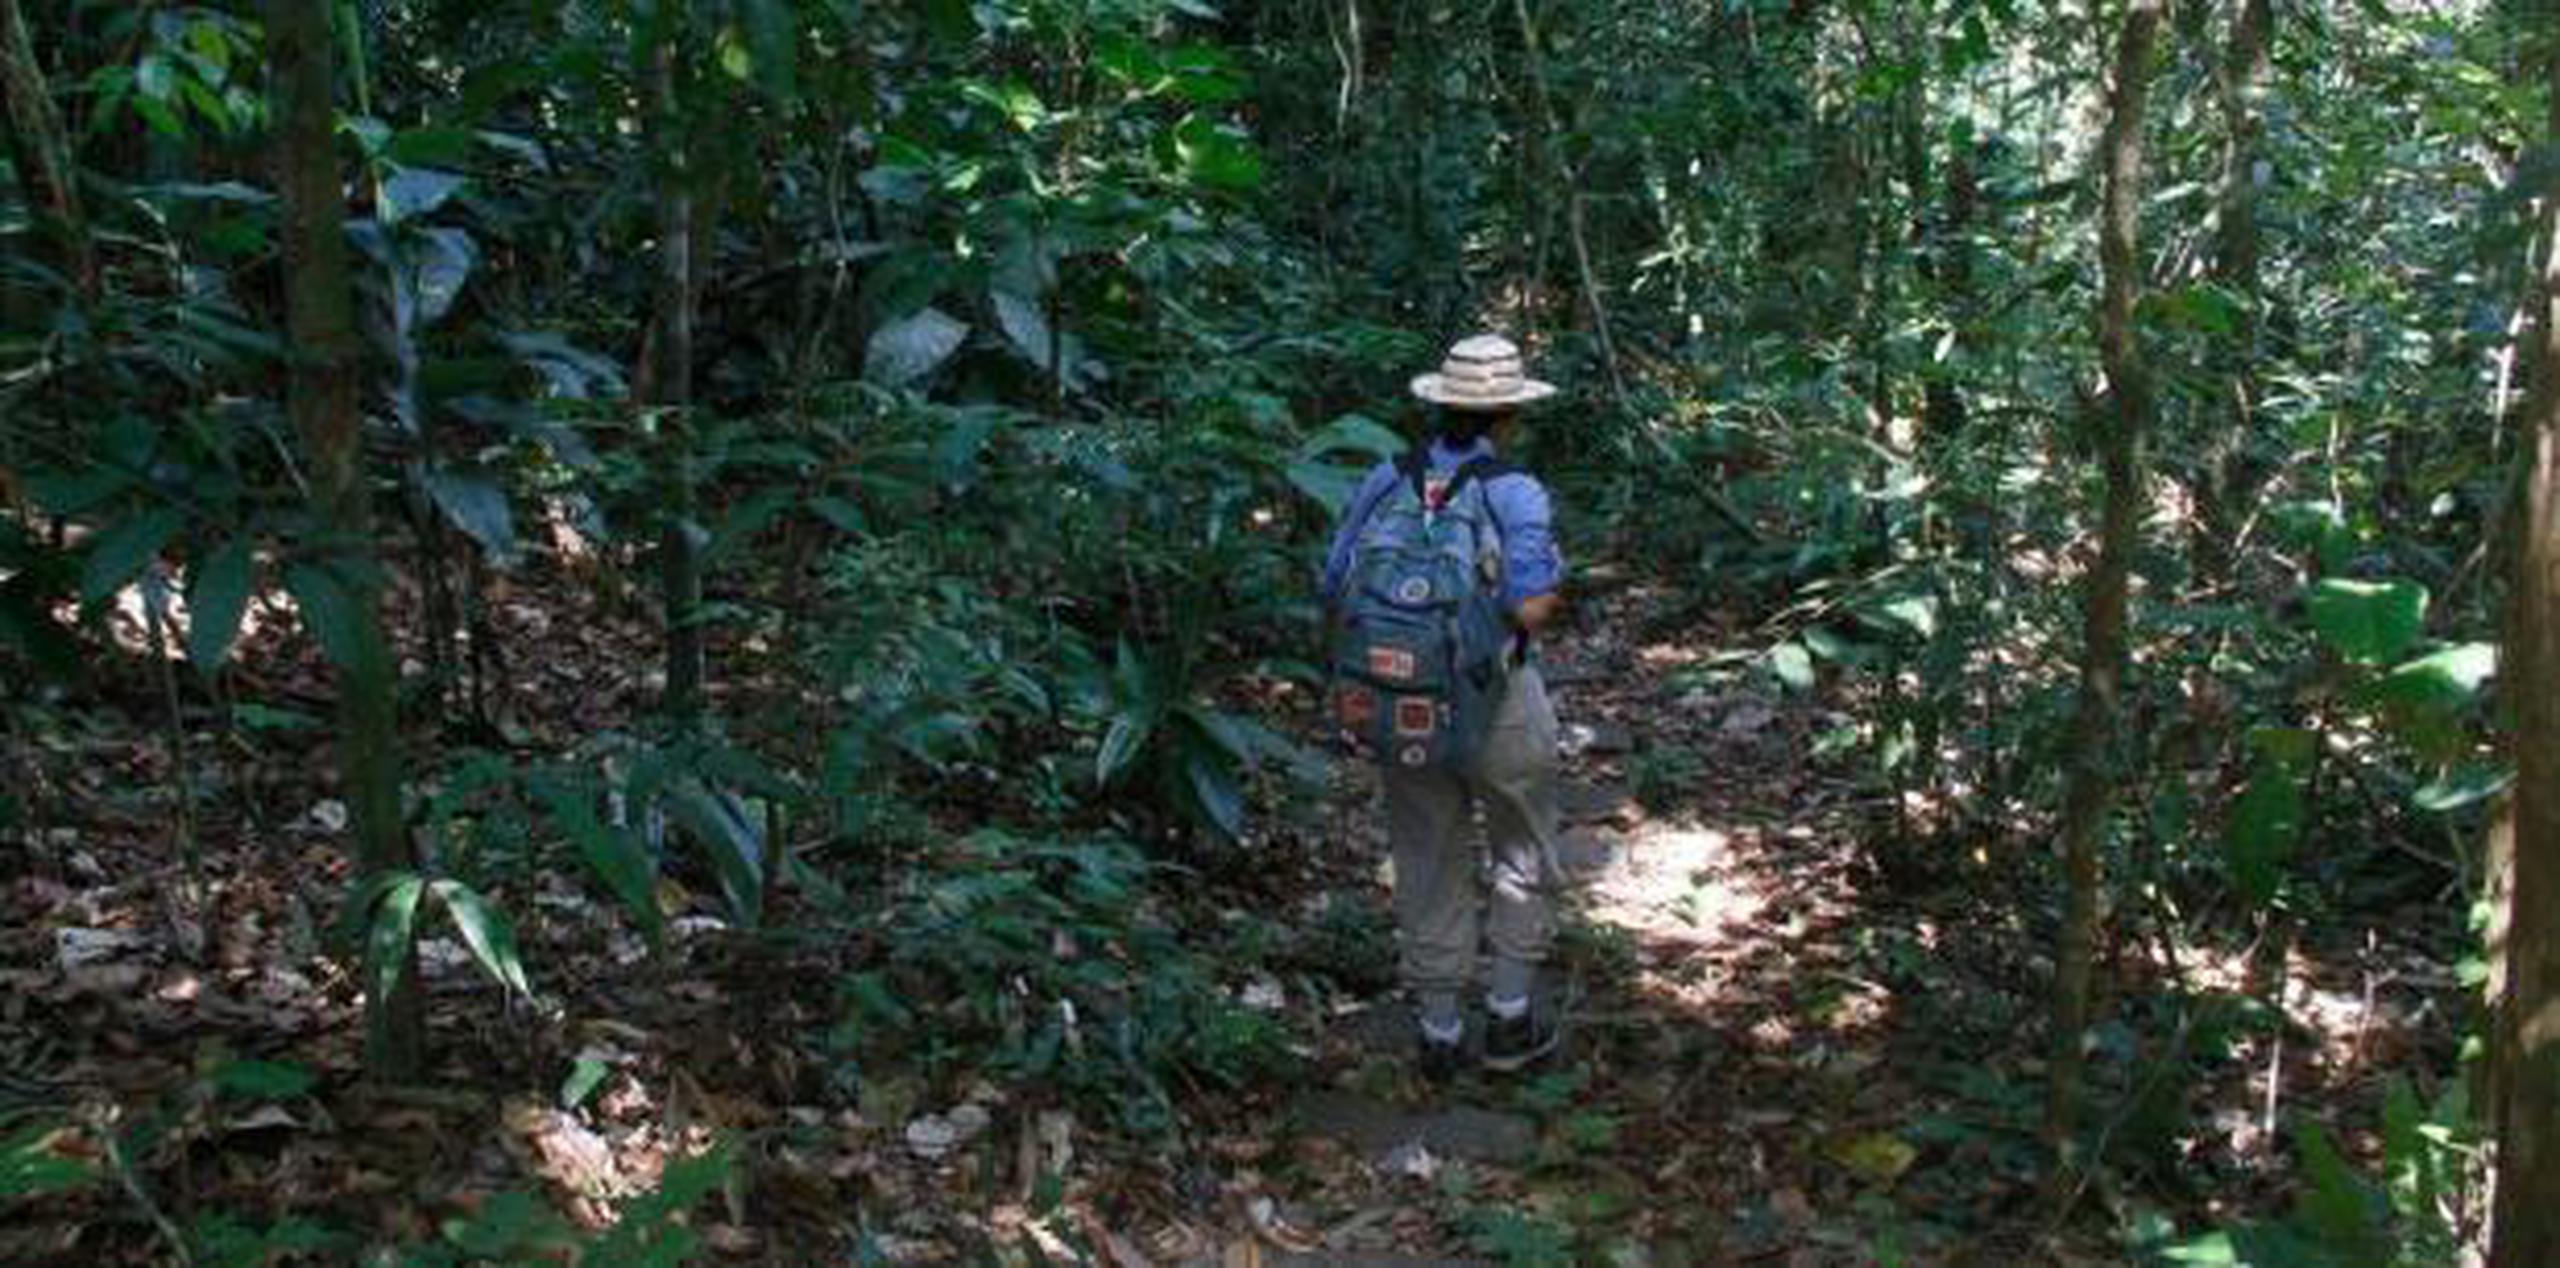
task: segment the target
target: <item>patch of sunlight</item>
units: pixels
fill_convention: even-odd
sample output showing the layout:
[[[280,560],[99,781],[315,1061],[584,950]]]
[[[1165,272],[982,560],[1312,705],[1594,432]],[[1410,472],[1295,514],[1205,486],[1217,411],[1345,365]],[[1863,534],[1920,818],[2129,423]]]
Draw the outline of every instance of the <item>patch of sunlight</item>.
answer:
[[[1592,896],[1593,914],[1636,932],[1688,943],[1713,938],[1729,929],[1750,924],[1768,905],[1768,896],[1723,866],[1730,855],[1732,838],[1722,829],[1683,824],[1665,824],[1642,827],[1620,846],[1624,860],[1599,881]]]
[[[1673,669],[1695,665],[1703,659],[1703,653],[1697,648],[1666,643],[1655,643],[1639,648],[1636,654],[1638,661],[1647,667],[1661,669]]]
[[[110,614],[104,624],[119,649],[131,656],[150,656],[153,652],[149,614],[142,584],[137,581],[116,590],[108,606]],[[244,609],[232,644],[235,648],[252,640],[269,621],[293,621],[296,611],[290,594],[279,588],[256,592]],[[170,660],[182,662],[187,659],[186,643],[190,622],[183,577],[172,577],[165,594],[163,612],[166,646],[161,650]],[[77,606],[67,602],[58,607],[54,615],[66,623],[77,622]]]

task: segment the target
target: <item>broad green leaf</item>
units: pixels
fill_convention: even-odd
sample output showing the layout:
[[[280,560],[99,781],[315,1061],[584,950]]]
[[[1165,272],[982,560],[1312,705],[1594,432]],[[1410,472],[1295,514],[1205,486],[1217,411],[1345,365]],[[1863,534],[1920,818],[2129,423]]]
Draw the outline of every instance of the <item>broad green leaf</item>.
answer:
[[[1292,487],[1334,516],[1339,517],[1357,490],[1366,472],[1359,469],[1308,458],[1291,460],[1284,472]]]
[[[1343,414],[1306,437],[1299,443],[1298,452],[1303,455],[1314,456],[1349,450],[1375,461],[1398,456],[1411,447],[1410,443],[1392,429],[1361,414]]]
[[[145,98],[155,101],[165,101],[173,94],[175,77],[173,65],[164,55],[155,52],[144,56],[137,67],[135,84]]]
[[[742,12],[745,21],[746,49],[750,56],[755,82],[776,103],[789,103],[797,96],[796,69],[799,27],[796,0],[745,0]]]
[[[1205,823],[1223,837],[1232,841],[1241,834],[1244,816],[1243,790],[1230,767],[1211,750],[1195,750],[1184,754],[1183,771],[1193,798]]]
[[[90,547],[84,560],[80,597],[84,606],[101,602],[128,583],[166,547],[185,522],[182,514],[174,509],[156,508],[119,520],[99,534]]]
[[[403,268],[397,273],[400,329],[405,333],[435,323],[450,311],[478,260],[478,250],[469,234],[457,228],[435,227],[414,235],[401,249]]]
[[[1109,786],[1142,748],[1153,731],[1155,719],[1145,711],[1124,711],[1112,719],[1097,754],[1096,765],[1096,783],[1103,786]]]
[[[432,891],[446,909],[470,952],[495,982],[527,998],[531,993],[510,922],[478,893],[460,881],[447,878],[434,881]]]
[[[2344,1160],[2319,1125],[2305,1119],[2296,1130],[2296,1143],[2308,1184],[2298,1200],[2298,1219],[2334,1251],[2357,1256],[2352,1262],[2375,1262],[2389,1257],[2366,1254],[2378,1248],[2377,1203],[2374,1196]]]
[[[377,1024],[382,1007],[400,992],[413,958],[417,909],[427,886],[424,878],[412,873],[390,873],[380,899],[372,906],[366,946],[364,978],[370,1024]]]
[[[2244,313],[2241,302],[2227,289],[2209,282],[2198,282],[2171,290],[2156,292],[2143,301],[2141,315],[2145,320],[2194,330],[2211,335],[2225,335],[2236,329]]]
[[[0,1142],[0,1200],[39,1196],[80,1188],[96,1177],[95,1165],[67,1127],[39,1121]]]
[[[927,307],[875,330],[866,345],[863,378],[890,388],[910,385],[936,370],[959,349],[970,327],[935,308]]]
[[[286,569],[285,586],[293,596],[302,622],[320,644],[328,660],[339,669],[353,671],[371,662],[382,650],[368,645],[366,616],[358,606],[361,600],[335,569],[317,564],[293,564]]]
[[[1834,1143],[1827,1151],[1830,1158],[1870,1185],[1889,1187],[1917,1161],[1918,1152],[1914,1146],[1891,1133],[1868,1133]]]
[[[1376,462],[1399,455],[1411,446],[1399,434],[1360,414],[1345,414],[1300,441],[1284,469],[1284,475],[1296,489],[1338,517]]]
[[[1872,658],[1866,647],[1825,627],[1807,627],[1799,637],[1813,658],[1845,665],[1863,665]]]
[[[2327,643],[2348,661],[2366,665],[2384,664],[2403,654],[2420,637],[2429,596],[2425,587],[2408,581],[2367,582],[2326,578],[2313,586],[2307,601],[2311,622]]]
[[[257,1100],[281,1100],[304,1095],[317,1083],[317,1076],[309,1069],[299,1064],[252,1059],[234,1059],[215,1067],[206,1077],[207,1084],[216,1091],[228,1095]]]
[[[582,1240],[573,1228],[542,1200],[522,1190],[507,1189],[491,1197],[468,1217],[445,1220],[440,1233],[453,1248],[470,1257],[466,1262],[510,1264],[584,1262],[596,1268],[626,1268],[622,1264],[592,1256],[580,1260],[577,1254]],[[402,1260],[403,1268],[441,1268],[448,1260],[419,1258]]]
[[[453,524],[480,545],[494,563],[504,566],[513,561],[517,546],[508,499],[496,480],[485,472],[464,466],[439,464],[423,468],[419,478],[434,504]]]
[[[625,827],[606,823],[596,814],[593,791],[571,776],[548,772],[536,775],[530,783],[537,798],[543,802],[554,825],[569,838],[592,873],[602,880],[654,947],[661,943],[665,916],[656,903],[656,865],[635,835]]]
[[[998,85],[974,80],[961,85],[962,95],[989,106],[1005,117],[1008,123],[1018,131],[1032,132],[1051,118],[1047,108],[1032,89],[1016,80]]]
[[[189,658],[200,672],[209,675],[218,670],[227,658],[244,616],[253,580],[252,539],[244,535],[229,542],[189,569],[186,594],[188,616],[187,647]]]
[[[564,335],[548,330],[498,331],[498,340],[523,365],[541,375],[552,396],[575,400],[617,395],[627,390],[621,368],[610,358],[570,343]]]
[[[1080,383],[1085,368],[1082,345],[1074,336],[1057,331],[1036,299],[1001,290],[991,293],[992,304],[1009,349],[1045,374],[1051,366],[1053,338],[1056,342],[1057,371],[1061,381],[1071,386]]]
[[[2316,759],[2319,740],[2317,734],[2309,729],[2294,727],[2258,726],[2250,729],[2245,736],[2246,747],[2264,764],[2273,763],[2301,773]]]
[[[725,1142],[704,1152],[671,1160],[661,1174],[658,1188],[621,1206],[616,1225],[594,1242],[581,1262],[597,1265],[646,1265],[650,1268],[672,1268],[690,1262],[700,1237],[680,1218],[728,1181],[731,1167],[731,1149]]]
[[[2262,760],[2253,771],[2246,786],[2232,804],[2225,832],[2226,852],[2235,883],[2244,895],[2261,906],[2273,901],[2281,886],[2283,865],[2299,841],[2306,817],[2305,795],[2306,769],[2284,761]]]
[[[1263,182],[1263,162],[1248,140],[1204,116],[1194,115],[1177,126],[1172,135],[1174,151],[1187,178],[1197,184],[1232,193],[1250,192]]]
[[[591,1057],[580,1056],[575,1060],[559,1091],[559,1102],[563,1109],[575,1111],[603,1084],[611,1069],[604,1061]]]
[[[741,800],[726,791],[711,789],[695,778],[685,778],[668,791],[667,806],[706,854],[722,887],[732,915],[741,925],[752,927],[759,922],[762,904],[765,833],[763,825],[747,813]]]
[[[401,167],[382,181],[377,213],[384,224],[393,224],[433,212],[462,187],[465,178],[454,173],[424,167]]]
[[[2197,1265],[2207,1268],[2247,1268],[2230,1234],[2217,1231],[2171,1247],[2162,1252],[2162,1257],[2172,1264]]]
[[[1782,642],[1769,650],[1768,659],[1771,670],[1784,685],[1795,690],[1810,690],[1815,684],[1814,668],[1809,649],[1799,641]]]
[[[2477,697],[2482,687],[2495,676],[2499,651],[2492,643],[2472,642],[2443,648],[2395,666],[2377,685],[2377,695],[2393,706],[2455,710]]]
[[[2513,771],[2463,763],[2457,763],[2412,793],[2412,803],[2431,813],[2448,813],[2480,803],[2500,794],[2513,783]]]
[[[2314,552],[2324,569],[2334,570],[2344,565],[2354,545],[2354,536],[2339,505],[2325,500],[2306,500],[2281,503],[2269,510],[2269,520],[2281,540],[2298,547],[2307,546]]]
[[[1934,637],[1938,627],[1939,604],[1935,597],[1927,595],[1904,595],[1879,604],[1872,611],[1873,618],[1886,625],[1899,627],[1924,639]]]

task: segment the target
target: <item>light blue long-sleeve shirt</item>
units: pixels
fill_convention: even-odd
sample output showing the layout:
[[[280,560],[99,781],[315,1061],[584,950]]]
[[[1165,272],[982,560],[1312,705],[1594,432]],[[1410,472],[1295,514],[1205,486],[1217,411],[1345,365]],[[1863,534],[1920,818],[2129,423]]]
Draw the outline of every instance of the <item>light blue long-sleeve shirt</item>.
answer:
[[[1524,472],[1509,471],[1486,482],[1483,491],[1501,532],[1504,566],[1501,600],[1506,611],[1516,611],[1524,601],[1554,591],[1561,585],[1565,566],[1553,532],[1551,498],[1541,482]],[[1358,536],[1371,514],[1402,477],[1393,459],[1373,467],[1350,499],[1330,545],[1321,582],[1321,595],[1329,607],[1338,601],[1348,573]],[[1469,444],[1455,447],[1436,437],[1428,450],[1429,471],[1446,475],[1468,461],[1495,455],[1490,439],[1480,437]]]

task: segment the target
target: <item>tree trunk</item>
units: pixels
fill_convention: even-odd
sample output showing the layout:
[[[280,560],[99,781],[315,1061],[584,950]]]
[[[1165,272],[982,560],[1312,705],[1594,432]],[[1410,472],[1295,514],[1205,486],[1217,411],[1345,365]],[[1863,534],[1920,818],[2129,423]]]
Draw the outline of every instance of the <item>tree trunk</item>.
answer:
[[[343,224],[346,209],[335,150],[330,6],[323,0],[273,0],[268,26],[288,329],[292,359],[288,412],[305,453],[318,529],[308,557],[344,593],[346,632],[334,655],[339,726],[341,791],[348,805],[361,878],[416,866],[402,816],[393,665],[377,608],[377,578],[358,412],[359,354]],[[417,1074],[422,1054],[417,976],[412,964],[392,998],[371,1000],[366,1052],[368,1068],[379,1077],[404,1080]]]
[[[2494,1045],[2498,1155],[2491,1260],[2493,1268],[2542,1268],[2560,1261],[2560,171],[2545,163],[2540,170],[2539,286],[2529,327],[2524,506],[2515,564],[2504,676],[2514,715],[2513,749],[2519,765],[2511,809],[2511,883],[2504,949],[2505,990]],[[2553,39],[2540,70],[2550,79],[2549,135],[2560,142],[2560,39]]]
[[[658,186],[659,252],[654,302],[657,335],[647,403],[659,408],[666,493],[659,549],[666,635],[665,684],[661,707],[679,728],[689,728],[700,716],[706,659],[700,618],[702,589],[689,423],[685,416],[691,397],[695,285],[693,176],[678,85],[677,46],[680,35],[676,19],[669,18],[650,69],[657,145],[665,164]]]
[[[2056,956],[2046,1136],[2069,1172],[2083,1066],[2083,1038],[2091,1016],[2091,971],[2100,923],[2101,848],[2116,784],[2116,728],[2122,677],[2128,661],[2128,591],[2143,502],[2143,449],[2152,411],[2152,384],[2135,335],[2134,312],[2139,291],[2138,220],[2142,197],[2142,141],[2153,48],[2161,18],[2161,0],[2131,0],[2121,31],[2101,152],[2105,180],[2099,239],[2103,286],[2096,336],[2108,387],[2101,416],[2092,419],[2105,481],[2098,556],[2087,579],[2082,676],[2060,828],[2066,887],[2064,915]]]
[[[2235,562],[2234,548],[2247,507],[2254,498],[2260,465],[2250,452],[2258,390],[2256,366],[2261,325],[2256,187],[2263,100],[2271,73],[2272,7],[2270,0],[2237,0],[2223,59],[2216,75],[2216,95],[2226,128],[2213,273],[2216,280],[2240,304],[2236,326],[2222,354],[2225,380],[2220,424],[2205,446],[2192,548],[2200,580],[2212,588],[2228,580]]]
[[[84,301],[95,297],[97,273],[65,127],[50,95],[19,0],[0,0],[0,106],[5,106],[12,156],[40,224],[55,244],[58,266]]]
[[[1952,332],[1952,353],[1947,363],[1928,376],[1924,390],[1921,435],[1928,444],[1946,444],[1962,436],[1968,417],[1967,401],[1957,377],[1962,368],[1974,306],[1974,269],[1972,237],[1980,195],[1979,175],[1970,142],[1957,145],[1948,162],[1941,219],[1930,233],[1931,241],[1926,256],[1926,275],[1933,284],[1940,307],[1947,314]]]
[[[1567,232],[1585,302],[1591,316],[1596,343],[1615,401],[1622,411],[1632,408],[1599,281],[1590,253],[1581,181],[1563,156],[1553,103],[1547,87],[1539,35],[1526,0],[1513,0],[1514,15],[1524,43],[1525,68],[1532,101],[1537,109],[1542,136],[1539,147],[1548,155],[1556,184],[1553,194],[1564,201],[1567,209]]]

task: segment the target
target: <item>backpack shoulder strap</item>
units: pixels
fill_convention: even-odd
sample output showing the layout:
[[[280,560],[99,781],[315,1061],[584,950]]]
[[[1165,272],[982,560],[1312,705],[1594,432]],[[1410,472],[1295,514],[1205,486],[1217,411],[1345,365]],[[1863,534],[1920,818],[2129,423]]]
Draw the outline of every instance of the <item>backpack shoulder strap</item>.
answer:
[[[1472,485],[1479,486],[1480,502],[1498,537],[1508,531],[1501,521],[1500,513],[1489,494],[1491,484],[1498,479],[1524,474],[1518,467],[1490,456],[1471,459],[1464,463],[1453,473],[1446,497],[1452,502]]]
[[[1395,459],[1395,467],[1401,478],[1410,485],[1417,499],[1428,505],[1427,482],[1430,467],[1428,441],[1409,449]]]

